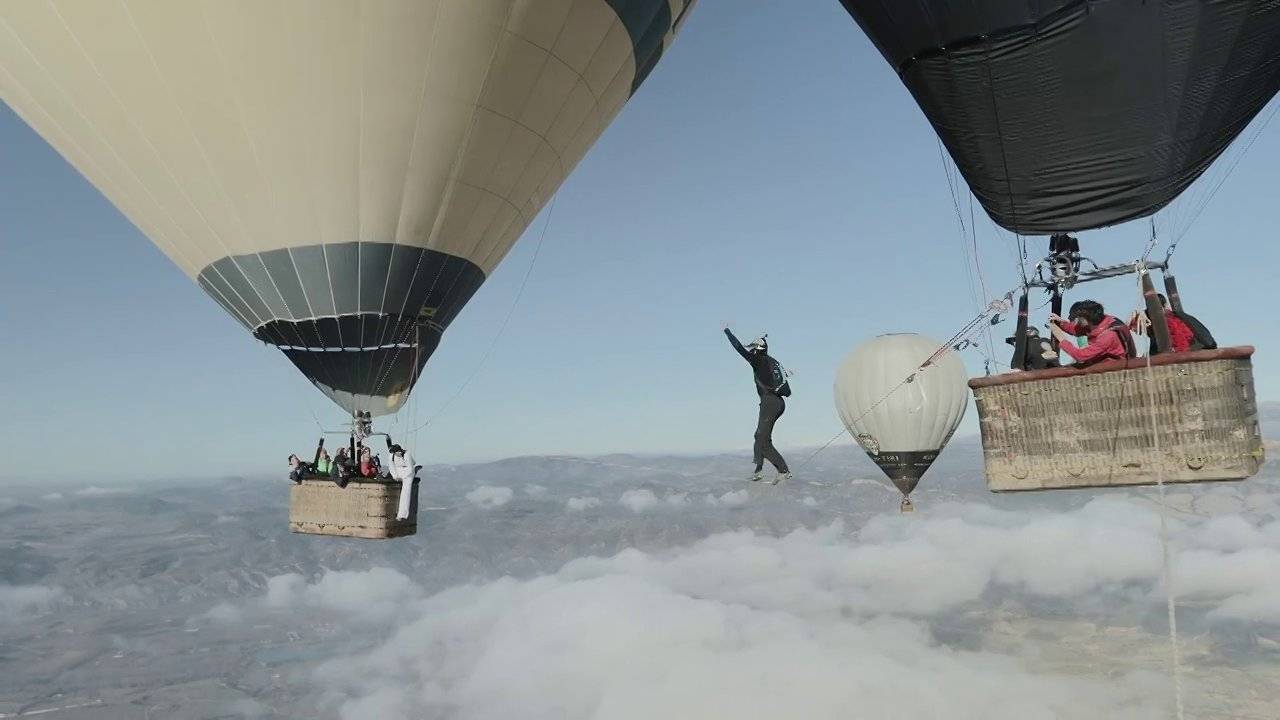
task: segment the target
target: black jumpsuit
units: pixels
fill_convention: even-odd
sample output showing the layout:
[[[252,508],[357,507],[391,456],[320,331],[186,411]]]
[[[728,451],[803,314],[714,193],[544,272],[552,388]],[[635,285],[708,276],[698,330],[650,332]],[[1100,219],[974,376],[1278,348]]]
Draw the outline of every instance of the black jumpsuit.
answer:
[[[765,351],[751,352],[744,348],[735,336],[726,327],[725,332],[732,346],[752,367],[756,387],[760,400],[758,420],[754,441],[753,453],[757,472],[761,470],[766,459],[781,473],[789,472],[786,462],[772,442],[772,432],[775,424],[785,411],[783,393],[790,394],[785,376],[779,377],[775,369],[780,367]]]

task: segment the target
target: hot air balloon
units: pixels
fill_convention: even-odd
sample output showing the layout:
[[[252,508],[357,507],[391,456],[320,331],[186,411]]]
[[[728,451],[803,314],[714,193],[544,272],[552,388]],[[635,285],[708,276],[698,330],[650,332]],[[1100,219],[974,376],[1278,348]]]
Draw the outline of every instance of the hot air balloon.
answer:
[[[1081,255],[1071,233],[1150,216],[1173,201],[1222,154],[1280,89],[1280,4],[1274,0],[1157,0],[1153,2],[1062,0],[1029,3],[1006,0],[883,2],[876,0],[840,0],[916,100],[981,205],[995,222],[1014,233],[1052,235],[1049,255],[1024,279],[1014,358],[1026,356],[1029,290],[1048,289],[1054,313],[1061,313],[1063,292],[1080,283],[1128,274],[1140,274],[1156,359],[1107,362],[1085,370],[1057,369],[1015,373],[973,380],[990,489],[1000,491],[1240,479],[1256,474],[1263,456],[1252,377],[1251,346],[1171,355],[1165,316],[1148,273],[1161,270],[1174,311],[1182,305],[1169,266],[1175,239],[1164,260],[1101,267]]]
[[[278,347],[310,381],[353,417],[353,435],[370,435],[370,418],[400,409],[447,328],[658,62],[695,0],[115,0],[104,2],[49,1],[0,4],[0,96],[256,339]],[[320,479],[291,488],[290,528],[296,532],[386,538],[416,531],[416,487],[409,520],[396,520],[398,489],[384,483],[353,483],[343,491]]]
[[[278,347],[313,384],[351,414],[390,414],[401,407],[445,330],[654,67],[676,33],[694,0],[127,0],[98,2],[49,1],[0,4],[0,97],[106,196],[198,285],[258,340]]]
[[[837,371],[834,389],[837,412],[848,431],[903,495],[901,510],[907,512],[913,509],[909,496],[954,433],[964,415],[968,401],[965,365],[953,351],[939,352],[939,344],[919,334],[885,334],[872,339],[858,346],[843,360]]]
[[[1003,0],[884,2],[880,0],[841,0],[917,101],[979,201],[993,219],[1011,232],[1036,235],[1085,230],[1150,215],[1174,199],[1216,159],[1280,89],[1280,5],[1273,0],[1120,2],[1091,0],[1049,0],[1037,3]]]

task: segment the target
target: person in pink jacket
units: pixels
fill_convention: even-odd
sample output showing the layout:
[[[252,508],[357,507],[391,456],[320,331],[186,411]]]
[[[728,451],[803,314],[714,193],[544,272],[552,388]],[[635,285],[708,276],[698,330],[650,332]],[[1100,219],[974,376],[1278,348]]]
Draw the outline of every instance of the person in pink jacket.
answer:
[[[1072,304],[1067,320],[1055,314],[1049,316],[1051,333],[1061,341],[1061,349],[1071,357],[1076,367],[1085,367],[1108,360],[1120,360],[1137,356],[1136,349],[1131,332],[1125,323],[1106,313],[1102,305],[1092,300],[1084,300]],[[1087,344],[1082,348],[1069,341],[1068,336],[1087,337]]]

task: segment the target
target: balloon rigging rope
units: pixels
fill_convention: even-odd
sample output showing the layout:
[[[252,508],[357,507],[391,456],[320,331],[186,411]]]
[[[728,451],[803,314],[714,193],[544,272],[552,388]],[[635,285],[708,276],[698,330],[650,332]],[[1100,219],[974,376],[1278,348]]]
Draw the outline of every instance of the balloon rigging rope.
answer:
[[[307,407],[308,411],[316,425],[322,434],[324,433],[324,429],[318,418],[308,402]]]
[[[446,212],[460,182],[461,165],[468,150],[477,122],[474,116],[467,125],[463,138],[459,144],[451,165],[443,197],[427,238],[410,283],[410,290],[416,279],[423,259],[445,221]],[[501,37],[496,40],[490,53],[479,92],[475,101],[477,110],[490,85],[495,62],[503,45]],[[398,348],[388,364],[386,357],[375,375],[376,383],[373,394],[378,395],[393,369],[402,348]],[[423,296],[424,302],[433,294],[447,265],[443,262],[438,268],[429,288]],[[515,8],[513,3],[508,9],[500,27],[508,27]],[[405,328],[401,340],[396,344],[402,344],[411,330],[417,327],[416,322]],[[456,285],[460,274],[456,272],[450,290]],[[408,291],[401,312],[402,316],[409,299]],[[426,82],[424,77],[423,93],[425,98]],[[435,27],[431,38],[435,40]],[[415,127],[415,143],[417,138],[417,131]],[[454,309],[451,303],[449,313]],[[448,312],[441,317],[447,317]]]
[[[863,420],[904,386],[913,382],[918,374],[927,369],[938,359],[950,351],[954,350],[953,346],[967,338],[982,326],[983,322],[992,315],[1005,311],[1008,306],[1008,298],[1012,297],[1012,290],[1002,298],[991,301],[989,305],[936,350],[909,374],[889,390],[857,417],[846,424],[844,428],[795,467],[797,471],[806,466],[822,452],[849,431],[848,426],[855,425]]]
[[[995,92],[995,82],[991,68],[991,43],[989,39],[984,44],[985,56],[983,64],[986,70],[988,93],[990,98],[992,114],[995,121],[995,130],[998,144],[1000,148],[1010,214],[1014,228],[1019,226],[1017,208],[1009,165],[1000,118],[998,103]],[[1023,281],[1024,289],[1029,282],[1026,269],[1027,253],[1025,239],[1019,230],[1016,234],[1019,251],[1018,267]]]
[[[940,162],[947,184],[960,231],[960,247],[966,270],[966,278],[975,309],[980,311],[982,306],[982,298],[987,297],[989,292],[981,265],[974,221],[973,196],[972,192],[967,193],[969,201],[969,222],[966,227],[958,196],[962,186],[957,169],[954,173],[947,159],[941,139],[937,139]],[[983,356],[988,372],[993,364],[1000,365],[995,359],[995,349],[990,327],[985,327],[983,332],[986,343],[986,347],[980,342],[972,343],[973,347]],[[972,242],[972,252],[970,252],[970,242]]]
[[[812,453],[803,461],[795,467],[796,471],[804,467],[818,455],[825,450],[831,445],[848,432],[848,428],[844,428],[824,444]]]
[[[1153,441],[1153,464],[1158,492],[1160,512],[1160,537],[1162,553],[1162,580],[1165,588],[1171,668],[1174,688],[1176,716],[1178,720],[1184,720],[1184,711],[1182,673],[1176,616],[1177,599],[1173,572],[1172,555],[1168,529],[1168,511],[1165,481],[1161,460],[1161,444],[1155,400],[1156,385],[1150,350],[1147,352],[1146,365],[1147,403]],[[1139,272],[1139,294],[1145,298],[1141,282],[1147,273]]]
[[[1172,255],[1177,245],[1211,202],[1226,181],[1280,109],[1280,103],[1273,103],[1272,108],[1237,155],[1233,159],[1226,171],[1205,197],[1192,212],[1191,216],[1183,227],[1179,228],[1166,256],[1166,263]]]
[[[988,288],[982,268],[978,243],[976,235],[976,225],[974,219],[974,195],[970,191],[969,196],[969,227],[971,238],[974,263],[979,279],[982,292],[984,297],[989,296]],[[995,346],[990,325],[984,327],[984,334],[987,341],[989,353],[988,360],[994,363]]]
[[[416,426],[409,434],[414,436],[416,445],[416,436],[419,431],[436,421],[478,375],[491,357],[510,322],[521,300],[540,254],[550,225],[558,197],[558,192],[552,198],[548,206],[547,215],[534,250],[532,257],[509,309],[486,351],[471,373],[437,411],[420,425]]]
[[[977,260],[976,231],[975,235],[974,256],[970,258],[969,245],[969,229],[964,220],[959,201],[958,179],[953,179],[952,167],[948,163],[941,140],[937,139],[937,145],[941,164],[960,231],[960,247],[966,268],[966,278],[975,309],[981,309],[982,298],[988,293],[985,280],[982,276],[980,264]],[[971,217],[972,223],[972,194],[969,193]],[[974,271],[975,265],[977,269],[976,278]],[[977,292],[980,286],[982,295]]]

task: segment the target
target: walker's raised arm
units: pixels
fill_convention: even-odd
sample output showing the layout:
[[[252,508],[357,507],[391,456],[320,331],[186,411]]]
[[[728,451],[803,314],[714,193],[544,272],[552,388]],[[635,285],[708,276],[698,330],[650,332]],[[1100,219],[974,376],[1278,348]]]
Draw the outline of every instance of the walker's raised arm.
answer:
[[[729,328],[725,327],[724,331],[734,349],[746,360],[750,361],[751,356],[740,342],[734,335]]]

